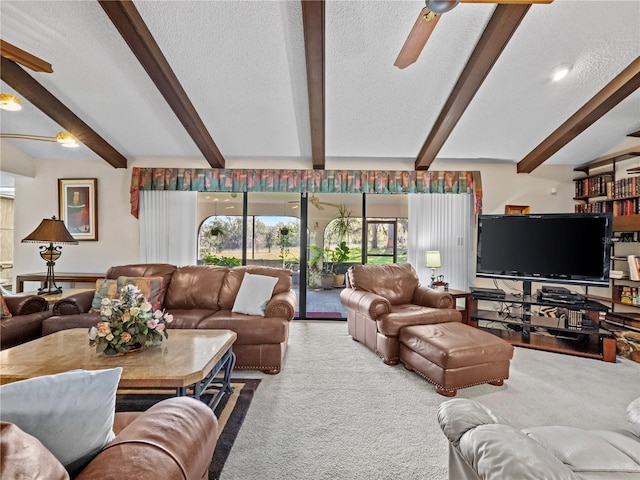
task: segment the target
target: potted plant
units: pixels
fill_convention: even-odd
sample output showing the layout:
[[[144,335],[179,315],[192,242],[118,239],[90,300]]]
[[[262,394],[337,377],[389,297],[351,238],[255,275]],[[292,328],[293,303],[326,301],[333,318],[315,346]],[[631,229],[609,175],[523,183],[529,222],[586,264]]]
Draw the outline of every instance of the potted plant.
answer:
[[[316,245],[310,245],[310,253],[308,262],[307,273],[307,283],[310,288],[320,288],[321,282],[322,260],[322,250]]]
[[[333,286],[340,286],[344,285],[344,281],[345,273],[336,273],[335,269],[337,265],[344,262],[348,260],[350,250],[345,241],[341,241],[331,252],[330,258],[332,263],[332,269],[334,273]]]

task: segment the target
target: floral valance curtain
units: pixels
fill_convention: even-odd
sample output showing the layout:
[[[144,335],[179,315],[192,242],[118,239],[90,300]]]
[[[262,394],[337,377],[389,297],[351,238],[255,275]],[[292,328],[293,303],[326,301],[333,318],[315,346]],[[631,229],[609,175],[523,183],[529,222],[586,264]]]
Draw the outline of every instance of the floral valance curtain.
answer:
[[[482,195],[480,171],[398,171],[376,170],[295,170],[249,169],[146,168],[134,167],[132,173],[130,193],[131,213],[138,219],[139,199],[139,190],[165,190],[215,192],[295,192],[387,194],[402,193],[473,193],[476,214],[481,213]]]

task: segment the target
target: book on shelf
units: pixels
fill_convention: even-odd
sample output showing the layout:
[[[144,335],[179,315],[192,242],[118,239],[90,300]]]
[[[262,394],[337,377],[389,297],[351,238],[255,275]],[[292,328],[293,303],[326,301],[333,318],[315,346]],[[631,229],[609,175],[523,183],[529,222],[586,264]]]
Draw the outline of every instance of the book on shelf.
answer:
[[[640,281],[640,256],[634,255],[628,255],[628,259],[630,278],[631,280]]]

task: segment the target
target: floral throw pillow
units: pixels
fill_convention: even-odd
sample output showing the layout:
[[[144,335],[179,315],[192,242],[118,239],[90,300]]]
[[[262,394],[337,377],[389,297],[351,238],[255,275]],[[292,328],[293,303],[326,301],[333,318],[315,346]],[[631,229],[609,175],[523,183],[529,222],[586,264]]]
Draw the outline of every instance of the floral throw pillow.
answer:
[[[101,308],[101,303],[104,298],[114,299],[118,297],[119,288],[118,287],[117,280],[109,279],[100,279],[96,281],[96,288],[92,302],[91,309],[91,313],[99,313]]]
[[[117,278],[118,286],[118,291],[124,286],[128,284],[132,284],[136,285],[144,296],[154,309],[161,309],[162,307],[161,303],[164,295],[165,286],[164,285],[164,281],[162,277],[131,277],[121,276]]]
[[[7,318],[12,316],[12,315],[9,310],[5,300],[1,293],[0,295],[0,318]]]

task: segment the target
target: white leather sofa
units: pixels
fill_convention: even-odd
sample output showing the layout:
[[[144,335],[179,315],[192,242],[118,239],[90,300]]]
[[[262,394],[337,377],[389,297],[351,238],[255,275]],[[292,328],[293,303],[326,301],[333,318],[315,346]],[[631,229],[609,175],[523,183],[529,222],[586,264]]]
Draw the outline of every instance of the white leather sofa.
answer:
[[[507,479],[530,480],[599,480],[640,480],[640,397],[628,406],[626,413],[630,431],[589,430],[563,426],[547,426],[518,430],[482,404],[468,399],[452,399],[441,404],[438,411],[438,421],[449,442],[449,480],[503,480]]]

